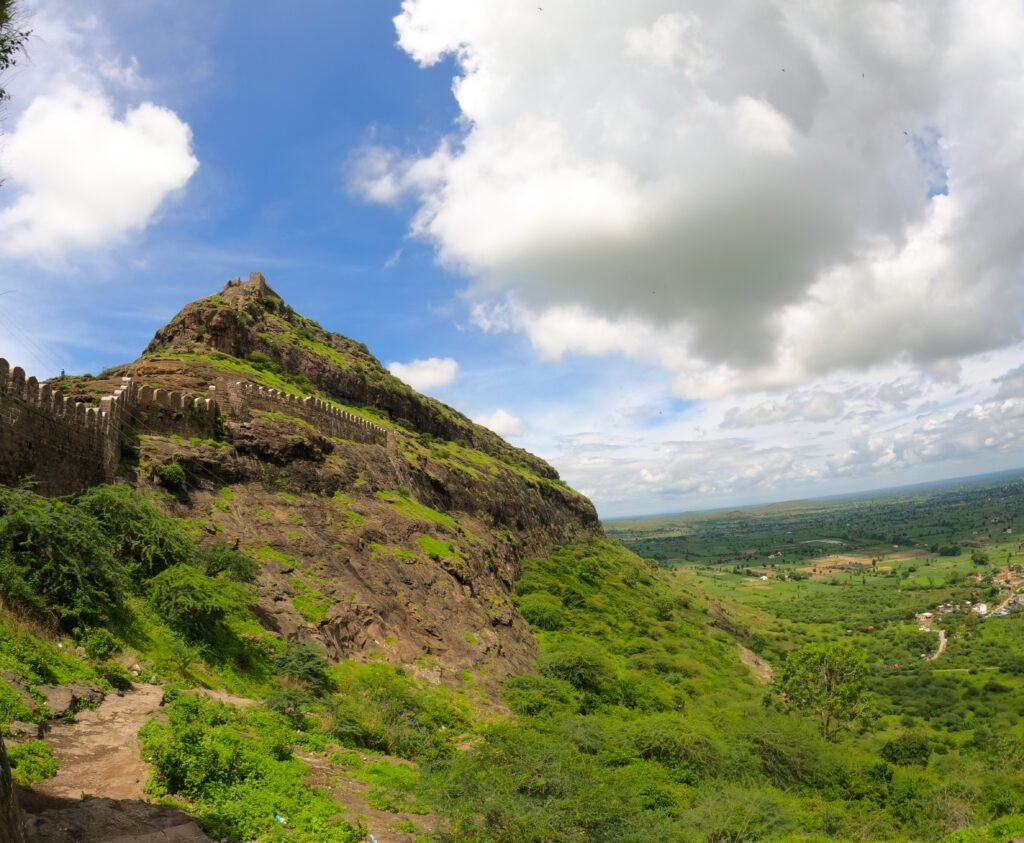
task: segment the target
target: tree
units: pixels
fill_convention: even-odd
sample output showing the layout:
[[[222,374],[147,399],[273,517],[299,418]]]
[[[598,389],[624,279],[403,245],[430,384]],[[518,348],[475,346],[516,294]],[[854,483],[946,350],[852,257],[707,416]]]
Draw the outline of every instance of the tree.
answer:
[[[13,0],[0,0],[0,71],[6,70],[12,66],[30,33],[29,31],[20,29],[16,22],[15,5]],[[0,103],[9,97],[4,89],[0,87]]]
[[[790,653],[772,683],[772,692],[786,709],[813,713],[817,716],[819,732],[825,739],[832,740],[844,726],[858,718],[865,711],[864,684],[866,653],[846,643],[807,645]]]

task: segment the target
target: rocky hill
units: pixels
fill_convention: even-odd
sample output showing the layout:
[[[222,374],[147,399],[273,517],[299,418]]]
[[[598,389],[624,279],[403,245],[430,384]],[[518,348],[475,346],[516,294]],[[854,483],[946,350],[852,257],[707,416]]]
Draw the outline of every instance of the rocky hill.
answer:
[[[261,560],[259,619],[266,628],[286,638],[321,643],[334,658],[378,659],[411,666],[432,681],[457,682],[461,671],[472,670],[486,686],[531,665],[537,644],[508,597],[523,558],[601,533],[592,503],[562,482],[551,465],[505,441],[444,404],[421,395],[390,374],[362,345],[294,312],[257,272],[247,281],[233,280],[219,293],[186,305],[154,338],[140,359],[93,377],[63,377],[49,383],[64,398],[88,404],[120,387],[125,377],[159,404],[161,394],[215,399],[219,412],[212,430],[203,430],[190,413],[165,408],[162,417],[137,405],[129,408],[127,454],[120,471],[133,484],[162,491],[168,511],[188,524],[200,540],[229,541]]]

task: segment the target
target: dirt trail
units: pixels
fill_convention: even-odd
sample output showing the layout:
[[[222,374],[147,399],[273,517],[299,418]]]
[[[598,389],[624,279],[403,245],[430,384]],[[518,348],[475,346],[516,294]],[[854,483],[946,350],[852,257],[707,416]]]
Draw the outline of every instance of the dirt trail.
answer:
[[[419,830],[428,833],[437,831],[440,825],[437,816],[394,811],[384,811],[371,806],[366,798],[373,787],[366,782],[346,776],[342,770],[313,753],[296,752],[296,756],[310,767],[312,781],[328,790],[333,798],[349,812],[348,820],[359,825],[366,833],[366,840],[374,839],[379,843],[414,843],[419,835],[413,832],[401,831],[394,827],[396,823],[410,822]],[[380,760],[403,764],[408,762],[389,756],[363,756],[367,761]]]
[[[770,664],[745,647],[741,645],[739,647],[739,653],[741,661],[748,666],[760,682],[770,682],[773,677],[773,670]]]
[[[137,733],[142,726],[160,710],[162,690],[159,686],[140,684],[123,695],[109,694],[96,709],[79,712],[73,723],[55,723],[46,737],[58,765],[58,776],[34,786],[36,791],[50,796],[77,799],[84,794],[121,800],[143,798],[143,790],[149,775],[149,765],[142,760]]]
[[[946,650],[946,634],[944,629],[938,629],[939,644],[937,650],[929,657],[929,661],[934,661]]]

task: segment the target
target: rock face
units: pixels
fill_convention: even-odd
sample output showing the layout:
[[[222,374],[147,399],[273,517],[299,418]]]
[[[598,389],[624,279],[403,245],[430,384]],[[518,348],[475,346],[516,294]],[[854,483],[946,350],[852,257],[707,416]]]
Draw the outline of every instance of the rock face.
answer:
[[[25,843],[23,831],[23,819],[15,797],[11,772],[2,736],[0,736],[0,843]]]
[[[215,397],[220,413],[216,442],[176,430],[173,412],[161,427],[139,417],[138,462],[127,470],[136,485],[157,485],[160,467],[176,462],[188,480],[167,504],[174,516],[192,521],[200,535],[236,543],[263,561],[257,617],[269,629],[287,638],[319,642],[336,658],[374,658],[410,667],[431,680],[456,681],[469,670],[484,687],[531,666],[537,643],[509,598],[523,558],[601,534],[593,504],[563,483],[554,468],[436,400],[420,395],[387,372],[364,346],[293,312],[257,273],[246,282],[232,281],[220,293],[190,304],[158,332],[139,361],[106,372],[106,379],[60,379],[64,394],[84,399],[130,377],[138,389]]]

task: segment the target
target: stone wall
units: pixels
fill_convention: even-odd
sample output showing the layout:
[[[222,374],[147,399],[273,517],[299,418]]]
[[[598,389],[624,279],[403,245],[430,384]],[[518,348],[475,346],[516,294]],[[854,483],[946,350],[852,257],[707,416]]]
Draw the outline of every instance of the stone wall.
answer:
[[[388,447],[391,443],[391,434],[388,429],[315,397],[302,397],[247,382],[234,382],[221,387],[227,394],[227,399],[233,414],[245,416],[253,409],[280,413],[303,419],[313,425],[324,435]]]
[[[133,385],[127,380],[113,393],[100,399],[98,408],[64,398],[48,384],[41,384],[33,377],[27,377],[20,367],[11,368],[6,360],[0,359],[0,483],[13,484],[30,477],[37,481],[36,491],[47,494],[64,494],[113,479],[120,459],[122,433],[135,392]]]
[[[113,482],[120,461],[124,439],[128,432],[212,438],[217,434],[221,398],[232,413],[245,417],[254,409],[296,416],[317,427],[324,435],[389,447],[393,445],[390,430],[315,397],[303,398],[247,382],[226,382],[208,387],[207,395],[195,396],[136,384],[129,378],[123,378],[121,386],[91,407],[64,397],[49,384],[39,382],[0,357],[0,484],[12,485],[31,477],[36,483],[35,490],[43,494],[69,494],[97,484]]]
[[[216,386],[209,386],[207,397],[199,397],[147,386],[138,387],[136,404],[133,408],[133,426],[136,432],[163,435],[175,434],[186,437],[198,436],[204,438],[214,438],[217,431],[218,405],[216,399]]]
[[[0,484],[15,484],[27,479],[35,480],[34,490],[44,494],[69,494],[97,484],[113,482],[120,461],[124,437],[129,430],[146,433],[212,437],[216,428],[218,408],[214,398],[189,396],[160,389],[140,388],[127,377],[113,393],[99,399],[97,407],[65,398],[50,385],[26,376],[20,367],[11,367],[6,360],[0,359]]]

